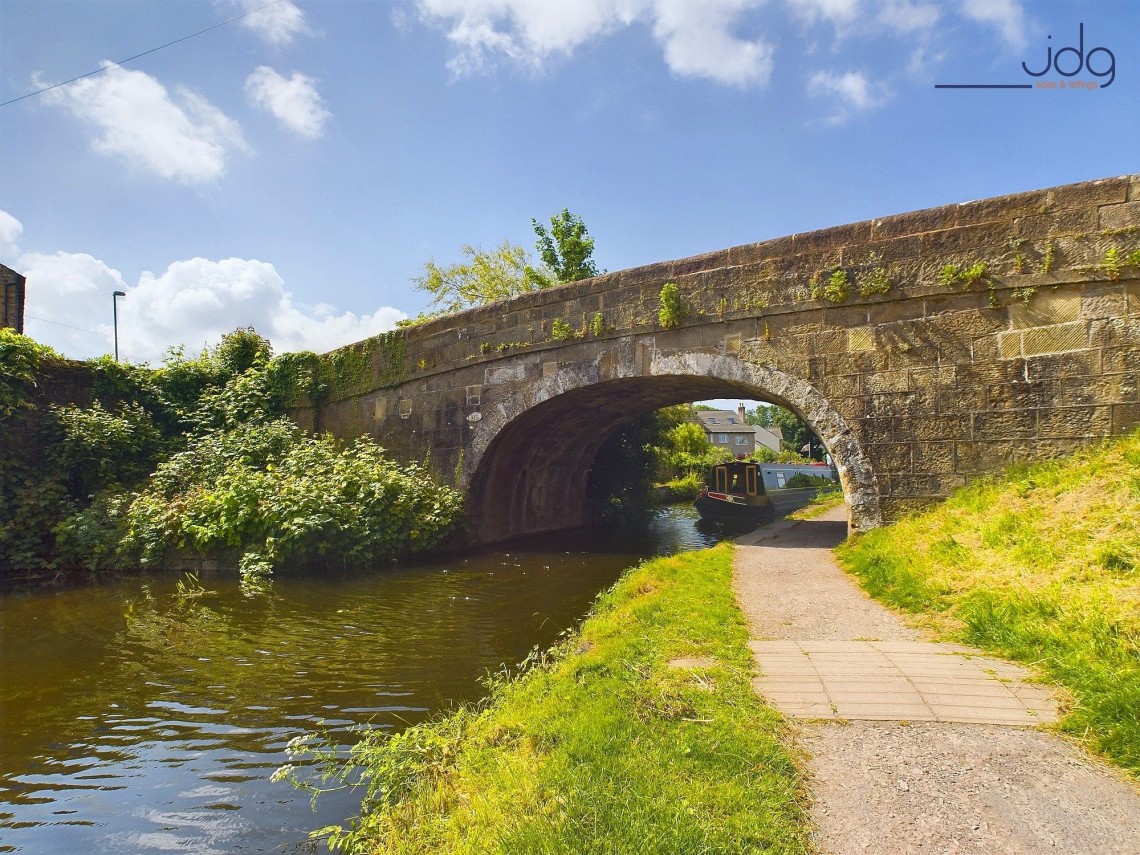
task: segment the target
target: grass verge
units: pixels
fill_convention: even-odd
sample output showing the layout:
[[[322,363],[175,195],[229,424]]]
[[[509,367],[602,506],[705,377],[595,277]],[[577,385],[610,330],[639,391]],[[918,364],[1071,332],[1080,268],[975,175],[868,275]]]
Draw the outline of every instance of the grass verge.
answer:
[[[811,520],[819,517],[828,511],[843,504],[845,499],[842,489],[837,487],[832,489],[823,489],[816,493],[807,504],[784,518],[792,520]]]
[[[840,560],[873,596],[897,608],[922,615],[922,622],[943,637],[959,640],[1037,667],[1046,678],[1067,689],[1073,700],[1059,727],[1140,778],[1140,435],[1140,431],[1113,443],[1081,453],[1068,460],[1019,469],[959,491],[941,507],[858,537],[837,550]]]
[[[488,701],[391,737],[370,733],[353,752],[354,774],[369,787],[361,818],[348,830],[325,830],[336,847],[349,852],[450,853],[623,853],[800,853],[808,851],[808,827],[798,775],[780,717],[758,700],[750,685],[752,662],[746,628],[731,591],[732,546],[727,544],[709,550],[656,560],[633,569],[601,597],[583,627],[519,678],[498,680]]]

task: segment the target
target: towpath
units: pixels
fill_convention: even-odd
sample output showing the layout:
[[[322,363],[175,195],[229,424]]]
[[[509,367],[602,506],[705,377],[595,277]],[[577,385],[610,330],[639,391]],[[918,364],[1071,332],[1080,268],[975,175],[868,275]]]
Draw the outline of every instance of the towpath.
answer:
[[[1074,853],[1133,855],[1140,852],[1140,792],[1115,772],[1038,726],[1056,719],[1056,705],[1048,689],[1025,681],[1029,674],[1019,667],[961,646],[931,643],[865,594],[836,566],[830,550],[846,537],[846,510],[841,506],[818,520],[778,523],[738,539],[735,580],[736,594],[748,618],[760,674],[755,683],[757,691],[793,720],[808,762],[812,810],[819,850],[830,855],[928,853]]]

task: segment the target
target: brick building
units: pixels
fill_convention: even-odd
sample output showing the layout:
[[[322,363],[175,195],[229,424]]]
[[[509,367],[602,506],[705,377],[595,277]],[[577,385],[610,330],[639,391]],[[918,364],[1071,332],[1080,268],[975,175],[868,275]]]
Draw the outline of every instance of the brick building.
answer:
[[[14,328],[19,333],[23,333],[24,306],[26,281],[25,277],[0,263],[0,327]]]

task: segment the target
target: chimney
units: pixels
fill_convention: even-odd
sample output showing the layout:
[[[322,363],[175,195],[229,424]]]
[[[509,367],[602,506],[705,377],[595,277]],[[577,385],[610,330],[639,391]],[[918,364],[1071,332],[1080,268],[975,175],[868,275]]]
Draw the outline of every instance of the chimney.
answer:
[[[739,419],[741,424],[745,424],[745,415],[746,411],[743,403],[738,403],[738,407],[737,411]]]

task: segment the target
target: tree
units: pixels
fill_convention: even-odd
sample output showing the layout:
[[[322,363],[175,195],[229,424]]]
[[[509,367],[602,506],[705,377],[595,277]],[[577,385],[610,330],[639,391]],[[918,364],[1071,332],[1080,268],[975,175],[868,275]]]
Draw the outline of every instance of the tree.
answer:
[[[748,424],[779,428],[781,433],[785,450],[808,456],[802,449],[809,444],[813,454],[822,456],[824,446],[817,434],[806,423],[790,410],[774,405],[762,404],[745,413],[745,420]]]
[[[425,263],[423,275],[412,279],[416,287],[433,295],[432,304],[440,313],[449,313],[547,287],[552,283],[546,271],[532,267],[530,254],[522,247],[506,241],[490,252],[465,244],[461,250],[467,261],[440,268],[431,258]]]
[[[532,217],[531,223],[537,238],[536,246],[543,261],[560,284],[596,276],[602,273],[592,259],[595,242],[590,236],[581,217],[570,213],[568,209],[564,209],[560,214],[550,219],[550,232]]]

